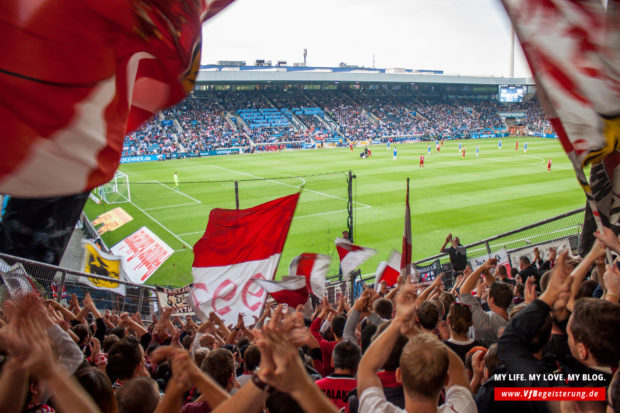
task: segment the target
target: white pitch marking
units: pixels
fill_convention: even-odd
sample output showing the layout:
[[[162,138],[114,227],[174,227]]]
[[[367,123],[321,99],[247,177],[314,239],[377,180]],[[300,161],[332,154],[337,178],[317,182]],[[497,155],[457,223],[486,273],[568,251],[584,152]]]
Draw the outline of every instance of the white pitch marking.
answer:
[[[152,181],[153,182],[158,183],[158,184],[163,186],[180,195],[184,196],[189,199],[190,199],[196,203],[199,204],[203,203],[201,201],[194,198],[189,195],[182,192],[160,182],[156,180]]]
[[[179,241],[186,246],[191,249],[192,247],[187,243],[180,238],[174,233],[149,214],[143,209],[138,206],[134,202],[130,201],[130,203],[145,215],[148,217],[170,234]]]
[[[255,178],[264,179],[270,182],[283,185],[294,188],[300,188],[297,186],[274,180],[262,178],[262,177],[251,174],[222,167],[214,165],[208,165],[215,168],[216,168],[243,175],[249,176]],[[329,194],[304,188],[304,191],[315,193],[321,195],[331,198],[336,199],[343,201],[348,201],[346,199]],[[370,208],[371,206],[360,202],[355,201],[353,202],[367,208]]]
[[[184,203],[182,204],[178,204],[163,206],[147,208],[144,208],[145,211],[157,210],[162,209],[178,207],[187,206],[194,206],[197,204],[195,203]]]
[[[180,236],[184,236],[200,234],[204,234],[205,231],[203,229],[202,231],[198,231],[187,233],[177,234]]]

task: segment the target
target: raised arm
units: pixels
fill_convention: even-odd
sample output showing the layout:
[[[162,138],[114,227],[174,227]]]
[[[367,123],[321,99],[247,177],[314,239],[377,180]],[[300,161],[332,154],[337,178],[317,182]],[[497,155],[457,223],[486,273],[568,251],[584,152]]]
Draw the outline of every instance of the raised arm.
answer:
[[[360,395],[367,389],[371,387],[381,387],[381,383],[377,374],[387,360],[399,336],[404,333],[410,337],[418,333],[415,327],[416,307],[417,296],[414,285],[406,285],[401,290],[396,300],[396,315],[386,330],[380,336],[375,339],[365,353],[360,362],[357,374],[358,394]]]
[[[469,293],[474,289],[481,274],[493,267],[497,264],[497,259],[493,258],[489,258],[484,264],[479,267],[469,275],[463,283],[460,289],[460,294],[465,294]]]

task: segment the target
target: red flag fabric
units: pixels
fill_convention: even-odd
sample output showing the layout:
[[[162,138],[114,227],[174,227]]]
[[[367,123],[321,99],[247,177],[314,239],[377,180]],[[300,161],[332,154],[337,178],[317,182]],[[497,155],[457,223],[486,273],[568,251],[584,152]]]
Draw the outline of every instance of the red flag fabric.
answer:
[[[371,248],[363,247],[355,245],[347,239],[341,238],[336,238],[335,242],[340,259],[340,263],[343,276],[345,277],[356,268],[369,258],[375,255],[377,251]]]
[[[292,260],[289,266],[289,274],[306,277],[308,290],[321,299],[324,297],[325,293],[326,276],[331,262],[331,257],[323,254],[309,253],[303,253]]]
[[[0,76],[0,89],[4,95],[0,102],[0,121],[4,134],[11,143],[0,152],[0,192],[21,197],[42,197],[77,194],[110,181],[119,165],[125,135],[160,110],[181,100],[193,87],[200,63],[202,22],[229,4],[232,0],[195,1],[139,0],[110,1],[86,0],[77,2],[69,0],[39,1],[5,0],[0,3],[0,48],[3,54]]]
[[[411,218],[410,214],[409,193],[409,179],[407,179],[406,201],[405,216],[404,231],[402,245],[400,267],[400,273],[405,276],[410,275],[412,258],[412,239]]]
[[[375,284],[375,288],[378,289],[380,281],[385,281],[388,287],[390,287],[396,284],[400,273],[399,269],[401,261],[401,254],[394,250],[393,249],[387,262],[386,261],[382,261],[377,268],[376,273]]]
[[[234,323],[238,313],[245,313],[245,322],[252,323],[252,315],[258,315],[264,303],[265,290],[254,284],[253,279],[273,280],[299,197],[299,193],[287,196],[244,210],[212,209],[205,234],[194,246],[194,258],[193,267],[194,287],[191,300],[197,314],[204,319],[209,312],[214,311],[228,323]]]
[[[620,198],[617,193],[620,158],[620,78],[617,73],[620,62],[620,25],[618,19],[620,3],[616,0],[606,1],[606,9],[600,0],[501,0],[513,24],[536,82],[537,95],[562,145],[573,165],[579,182],[589,200],[583,234],[590,239],[579,244],[588,252],[593,239],[594,223],[612,226],[616,234],[620,233]],[[592,162],[590,183],[586,177],[582,167]]]
[[[284,303],[294,308],[301,304],[305,304],[309,298],[309,291],[307,286],[305,277],[299,276],[284,276],[281,281],[273,281],[258,279],[251,280],[258,285],[273,297],[276,302],[280,303]]]

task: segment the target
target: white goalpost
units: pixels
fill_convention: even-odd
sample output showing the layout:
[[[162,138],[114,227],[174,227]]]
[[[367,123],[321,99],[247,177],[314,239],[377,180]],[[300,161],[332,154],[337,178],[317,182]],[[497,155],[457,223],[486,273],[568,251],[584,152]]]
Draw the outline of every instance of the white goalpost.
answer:
[[[127,202],[131,202],[130,184],[128,175],[117,170],[113,179],[98,188],[98,193],[103,201],[109,204],[114,204]]]

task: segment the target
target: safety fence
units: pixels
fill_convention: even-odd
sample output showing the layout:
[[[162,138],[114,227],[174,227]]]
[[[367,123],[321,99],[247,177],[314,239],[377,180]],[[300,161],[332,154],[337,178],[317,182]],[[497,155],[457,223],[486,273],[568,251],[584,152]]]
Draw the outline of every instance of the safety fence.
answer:
[[[515,263],[519,256],[538,246],[542,247],[553,244],[569,245],[573,255],[577,252],[584,219],[585,208],[580,208],[525,226],[466,245],[468,260],[478,257],[495,254],[505,249],[507,255],[510,262]],[[336,298],[339,290],[347,293],[352,299],[358,296],[364,288],[361,283],[369,285],[374,283],[375,273],[352,276],[352,281],[345,286],[341,280],[328,279],[327,288],[328,293]],[[441,253],[414,262],[415,269],[429,268],[436,264],[444,274],[444,284],[445,288],[451,288],[454,282],[453,269],[447,253]],[[541,251],[542,255],[547,251]]]
[[[97,308],[102,312],[106,310],[134,313],[139,312],[143,319],[149,319],[158,307],[157,302],[156,289],[150,286],[138,285],[112,278],[90,274],[5,254],[0,254],[0,269],[3,274],[3,283],[0,287],[0,300],[4,301],[10,293],[37,291],[43,298],[65,303],[71,299],[72,294],[76,294],[81,306],[86,293],[90,294]]]

